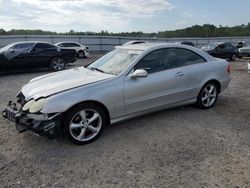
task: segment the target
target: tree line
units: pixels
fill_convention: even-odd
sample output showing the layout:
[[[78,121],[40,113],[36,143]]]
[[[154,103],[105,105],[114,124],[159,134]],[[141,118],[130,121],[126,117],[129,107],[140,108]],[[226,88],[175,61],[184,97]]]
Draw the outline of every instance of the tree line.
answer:
[[[250,22],[246,25],[244,24],[236,26],[231,27],[225,26],[221,26],[221,25],[218,27],[214,25],[208,24],[200,25],[196,25],[182,29],[173,30],[169,31],[162,31],[149,33],[145,33],[141,31],[133,32],[125,32],[115,33],[107,31],[95,32],[88,31],[84,32],[80,32],[72,30],[68,32],[62,33],[47,31],[40,30],[12,29],[7,31],[3,29],[0,29],[0,35],[98,35],[112,36],[135,37],[151,37],[164,38],[187,37],[223,37],[246,36],[250,36]]]

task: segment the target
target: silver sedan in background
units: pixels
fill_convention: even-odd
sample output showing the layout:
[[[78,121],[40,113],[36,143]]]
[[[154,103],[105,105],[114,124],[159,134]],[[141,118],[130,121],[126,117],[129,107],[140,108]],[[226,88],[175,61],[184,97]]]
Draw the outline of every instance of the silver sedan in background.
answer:
[[[10,101],[3,113],[4,117],[15,122],[17,128],[20,132],[31,130],[40,135],[46,135],[50,137],[65,136],[74,143],[79,144],[87,144],[97,139],[102,132],[105,126],[113,123],[144,114],[172,107],[190,104],[194,104],[203,109],[207,109],[213,106],[216,102],[218,96],[228,85],[230,81],[230,65],[226,60],[215,58],[203,51],[193,47],[179,44],[155,43],[145,43],[135,45],[121,46],[112,51],[86,67],[80,67],[67,70],[38,77],[33,79],[23,87],[17,96],[20,107]]]

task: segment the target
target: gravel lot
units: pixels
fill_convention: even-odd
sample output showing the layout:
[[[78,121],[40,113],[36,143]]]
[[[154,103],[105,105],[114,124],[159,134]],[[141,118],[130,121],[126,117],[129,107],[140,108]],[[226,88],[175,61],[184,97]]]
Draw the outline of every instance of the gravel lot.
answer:
[[[36,136],[28,131],[19,135],[12,124],[0,117],[0,187],[80,187],[84,188],[93,187],[194,187],[250,187],[250,86],[250,75],[246,70],[247,64],[245,59],[233,63],[232,81],[228,89],[220,95],[216,106],[209,110],[201,110],[191,106],[180,107],[152,114],[114,125],[108,127],[100,138],[92,144],[81,146],[70,144],[66,139],[54,140]],[[0,77],[0,110],[2,111],[9,100],[14,99],[21,86],[32,78],[46,73],[49,71],[40,71],[33,73],[8,74]],[[85,64],[93,58],[78,60],[76,66]]]

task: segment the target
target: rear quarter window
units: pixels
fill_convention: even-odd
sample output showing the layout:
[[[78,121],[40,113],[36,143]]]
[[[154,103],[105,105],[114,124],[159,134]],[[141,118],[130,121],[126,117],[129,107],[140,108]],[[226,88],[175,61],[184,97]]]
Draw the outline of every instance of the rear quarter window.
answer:
[[[197,64],[206,62],[206,61],[203,57],[196,53],[192,51],[185,49],[176,49],[179,56],[180,56],[181,66],[184,66],[193,64]]]

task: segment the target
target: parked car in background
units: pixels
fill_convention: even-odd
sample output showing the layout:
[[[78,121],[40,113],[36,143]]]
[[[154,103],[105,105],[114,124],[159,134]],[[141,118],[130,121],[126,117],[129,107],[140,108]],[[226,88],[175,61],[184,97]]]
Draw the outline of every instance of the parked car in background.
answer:
[[[77,57],[81,58],[88,57],[89,57],[89,50],[88,46],[86,46],[82,44],[75,42],[58,42],[60,43],[56,43],[55,45],[63,49],[74,49],[76,51],[77,55]]]
[[[0,70],[12,69],[19,68],[17,69],[30,68],[34,68],[47,67],[54,71],[58,71],[63,70],[68,63],[72,63],[76,60],[75,57],[76,54],[74,50],[61,49],[50,43],[44,42],[28,41],[30,42],[21,42],[13,43],[4,47],[0,49]]]
[[[180,44],[187,45],[195,47],[194,43],[192,42],[187,41],[183,41],[184,42],[180,42],[182,43]]]
[[[247,47],[243,47],[239,49],[239,54],[238,55],[240,58],[245,57],[250,57],[250,46],[245,46]]]
[[[149,43],[147,41],[137,40],[133,41],[129,41],[123,44],[122,46],[126,46],[131,45],[145,43]]]
[[[238,49],[246,46],[246,42],[244,41],[239,41],[236,46]]]
[[[179,44],[186,45],[190,46],[195,47],[194,43],[186,41],[182,41],[184,42],[176,42],[173,44]]]
[[[149,43],[125,46],[120,46],[91,64],[85,67],[80,67],[38,77],[33,79],[25,85],[17,96],[20,104],[20,108],[10,101],[3,113],[3,117],[15,122],[17,128],[20,132],[28,130],[32,130],[38,134],[52,137],[65,135],[71,141],[77,144],[87,144],[97,139],[101,134],[106,125],[147,113],[177,106],[190,104],[194,104],[203,109],[211,108],[216,103],[219,93],[226,89],[230,81],[230,64],[225,60],[215,58],[201,50],[190,46],[164,43]]]
[[[238,55],[238,49],[230,43],[226,42],[217,42],[215,43],[211,43],[203,47],[202,46],[202,50],[206,51],[206,52],[215,57],[229,59],[233,61],[235,61]]]

